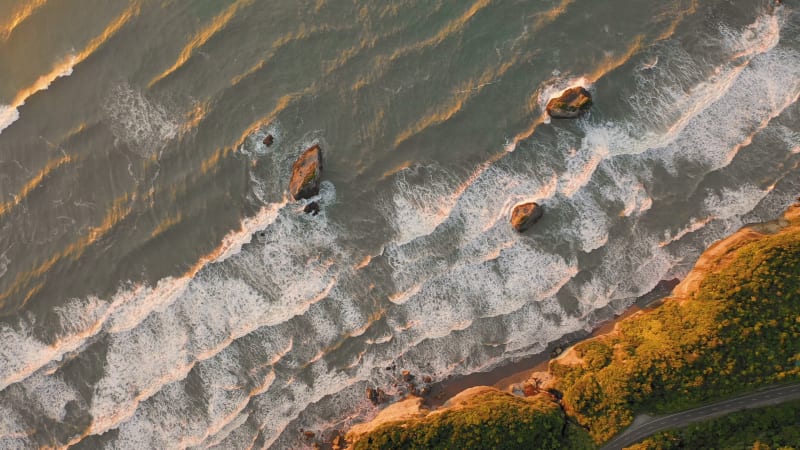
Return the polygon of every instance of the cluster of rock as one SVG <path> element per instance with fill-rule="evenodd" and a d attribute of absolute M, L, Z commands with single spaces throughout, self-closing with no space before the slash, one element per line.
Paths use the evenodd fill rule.
<path fill-rule="evenodd" d="M 317 437 L 317 434 L 312 431 L 303 431 L 301 428 L 301 432 L 306 441 L 310 443 L 310 447 L 315 450 L 320 450 L 325 446 L 322 440 Z M 330 450 L 341 450 L 345 447 L 346 443 L 341 435 L 337 432 L 330 441 Z"/>
<path fill-rule="evenodd" d="M 319 145 L 315 144 L 303 152 L 293 164 L 289 188 L 291 194 L 295 201 L 311 199 L 319 194 L 322 170 L 322 150 Z M 407 370 L 402 370 L 393 387 L 396 394 L 393 395 L 378 387 L 366 387 L 365 398 L 376 407 L 408 396 L 424 397 L 430 394 L 433 380 L 428 374 L 419 378 Z M 591 95 L 584 87 L 578 86 L 567 89 L 560 95 L 549 100 L 546 106 L 546 111 L 550 117 L 558 119 L 578 118 L 586 113 L 592 105 Z M 542 206 L 535 202 L 527 202 L 516 205 L 511 212 L 510 222 L 513 229 L 520 233 L 525 232 L 543 217 L 544 211 Z M 540 379 L 533 378 L 525 382 L 512 386 L 511 391 L 517 395 L 531 396 L 546 392 L 559 401 L 562 394 L 554 389 L 545 387 Z M 313 442 L 312 448 L 322 448 L 321 444 L 314 432 L 300 430 L 306 440 Z M 346 444 L 338 432 L 330 442 L 332 450 L 339 450 Z M 319 202 L 313 201 L 305 205 L 304 212 L 316 215 L 320 209 Z M 262 142 L 268 147 L 274 143 L 273 135 L 267 135 Z M 563 350 L 559 346 L 552 351 L 551 358 L 556 356 Z M 388 372 L 396 370 L 396 365 L 385 368 Z"/>
<path fill-rule="evenodd" d="M 416 376 L 407 370 L 402 370 L 398 379 L 393 385 L 397 392 L 397 396 L 388 394 L 381 388 L 368 387 L 365 391 L 365 396 L 372 404 L 376 406 L 392 401 L 397 397 L 403 398 L 409 395 L 424 397 L 430 393 L 433 380 L 431 376 L 427 375 L 420 377 Z M 388 370 L 395 370 L 397 366 L 392 366 L 385 368 Z"/>
<path fill-rule="evenodd" d="M 550 117 L 558 119 L 567 119 L 580 117 L 588 111 L 592 105 L 592 99 L 591 95 L 584 87 L 576 86 L 563 91 L 560 95 L 549 100 L 546 106 L 546 111 Z M 534 202 L 529 202 L 516 205 L 512 211 L 510 221 L 513 228 L 518 232 L 522 233 L 526 231 L 542 217 L 544 212 L 542 206 Z"/>
<path fill-rule="evenodd" d="M 408 370 L 401 370 L 392 386 L 396 394 L 389 394 L 384 389 L 377 387 L 369 387 L 365 389 L 365 396 L 375 407 L 407 399 L 415 398 L 419 401 L 430 393 L 433 381 L 432 377 L 428 375 L 416 376 Z M 330 448 L 334 450 L 340 450 L 346 447 L 347 443 L 340 431 L 336 430 L 331 433 L 318 433 L 300 428 L 300 432 L 303 439 L 312 449 Z M 396 371 L 398 366 L 394 365 L 386 367 L 386 371 Z"/>
<path fill-rule="evenodd" d="M 303 152 L 293 164 L 289 188 L 292 197 L 296 200 L 304 200 L 319 195 L 322 170 L 322 149 L 317 143 Z M 560 96 L 550 99 L 546 107 L 547 113 L 554 118 L 576 118 L 586 113 L 592 105 L 591 95 L 584 87 L 578 86 L 565 90 Z M 543 206 L 533 202 L 516 205 L 512 212 L 510 220 L 512 227 L 519 233 L 525 232 L 543 216 Z M 315 215 L 321 210 L 318 202 L 313 201 L 304 206 L 304 212 Z M 268 147 L 272 145 L 275 140 L 271 134 L 264 138 L 263 143 Z"/>

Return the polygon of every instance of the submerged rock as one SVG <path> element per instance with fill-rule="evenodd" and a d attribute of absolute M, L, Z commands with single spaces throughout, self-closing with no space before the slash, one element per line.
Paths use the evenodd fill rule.
<path fill-rule="evenodd" d="M 543 215 L 543 207 L 534 202 L 517 205 L 514 209 L 511 216 L 511 224 L 515 230 L 521 233 L 525 231 L 538 221 Z"/>
<path fill-rule="evenodd" d="M 290 192 L 295 200 L 306 199 L 313 197 L 319 193 L 322 168 L 322 153 L 319 145 L 314 145 L 302 153 L 293 165 L 292 170 L 292 176 L 290 182 Z"/>
<path fill-rule="evenodd" d="M 315 202 L 311 202 L 304 207 L 304 213 L 309 213 L 315 216 L 319 213 L 320 209 L 320 206 L 318 202 L 314 201 Z"/>
<path fill-rule="evenodd" d="M 592 101 L 591 94 L 583 87 L 578 86 L 565 90 L 559 97 L 555 97 L 549 100 L 546 107 L 548 114 L 553 118 L 576 118 L 587 112 L 592 105 Z"/>

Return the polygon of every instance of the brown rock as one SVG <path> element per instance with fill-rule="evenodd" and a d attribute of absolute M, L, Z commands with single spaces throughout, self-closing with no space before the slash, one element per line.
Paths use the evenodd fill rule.
<path fill-rule="evenodd" d="M 428 375 L 425 375 L 423 378 L 423 382 L 426 383 L 431 383 L 432 381 L 432 377 Z"/>
<path fill-rule="evenodd" d="M 586 113 L 592 105 L 592 100 L 591 95 L 584 87 L 578 86 L 566 90 L 558 97 L 550 99 L 547 104 L 546 109 L 550 117 L 559 119 L 562 118 L 576 118 Z"/>
<path fill-rule="evenodd" d="M 538 393 L 539 392 L 539 388 L 533 384 L 531 383 L 527 383 L 523 384 L 523 391 L 525 396 L 532 396 Z"/>
<path fill-rule="evenodd" d="M 311 431 L 307 431 L 303 432 L 303 434 L 306 439 L 312 439 L 315 437 L 315 433 Z"/>
<path fill-rule="evenodd" d="M 389 400 L 389 396 L 380 388 L 374 389 L 376 388 L 367 388 L 365 394 L 368 400 L 374 405 L 376 405 L 387 402 Z"/>
<path fill-rule="evenodd" d="M 403 381 L 408 382 L 412 381 L 414 379 L 414 375 L 413 375 L 407 370 L 403 370 L 401 374 L 402 374 L 402 377 Z"/>
<path fill-rule="evenodd" d="M 268 147 L 269 147 L 273 144 L 274 140 L 274 137 L 270 134 L 268 134 L 264 139 L 262 143 Z"/>
<path fill-rule="evenodd" d="M 520 233 L 525 231 L 538 221 L 543 215 L 543 208 L 535 202 L 531 202 L 518 205 L 513 209 L 511 217 L 511 224 L 514 229 Z"/>
<path fill-rule="evenodd" d="M 314 196 L 319 193 L 322 168 L 322 152 L 319 145 L 314 145 L 302 153 L 293 165 L 292 170 L 292 176 L 290 182 L 290 192 L 295 200 L 306 199 Z"/>
<path fill-rule="evenodd" d="M 374 404 L 378 404 L 378 394 L 376 390 L 372 388 L 367 388 L 366 391 L 366 396 L 368 400 Z"/>

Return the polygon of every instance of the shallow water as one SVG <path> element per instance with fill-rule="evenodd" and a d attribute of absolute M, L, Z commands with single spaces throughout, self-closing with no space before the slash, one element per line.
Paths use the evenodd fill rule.
<path fill-rule="evenodd" d="M 142 448 L 297 448 L 305 445 L 299 429 L 325 432 L 375 414 L 363 391 L 373 385 L 391 392 L 400 367 L 439 379 L 489 369 L 541 351 L 548 343 L 623 310 L 661 280 L 683 276 L 706 246 L 746 223 L 775 218 L 800 192 L 800 22 L 794 1 L 777 8 L 765 1 L 576 2 L 572 1 L 337 1 L 103 1 L 0 0 L 0 449 L 51 446 Z M 291 164 L 299 153 L 316 142 L 323 146 L 325 166 L 320 215 L 309 216 L 286 193 Z M 591 114 L 576 121 L 547 121 L 542 109 L 549 97 L 574 84 L 585 84 L 595 97 Z M 507 218 L 514 205 L 530 199 L 545 205 L 545 217 L 523 236 L 510 230 Z M 261 142 L 268 133 L 276 138 L 271 148 Z"/>

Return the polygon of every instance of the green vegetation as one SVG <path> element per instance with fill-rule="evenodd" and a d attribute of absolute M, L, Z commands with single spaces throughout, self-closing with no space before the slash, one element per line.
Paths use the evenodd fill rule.
<path fill-rule="evenodd" d="M 578 365 L 551 364 L 550 370 L 559 378 L 559 388 L 563 390 L 565 409 L 587 428 L 596 442 L 606 441 L 631 422 L 636 412 L 643 411 L 661 413 L 684 409 L 708 401 L 751 389 L 756 386 L 800 379 L 800 230 L 762 237 L 724 256 L 721 271 L 706 276 L 693 298 L 683 302 L 669 301 L 654 311 L 621 321 L 618 333 L 579 344 L 574 348 L 585 363 Z"/>
<path fill-rule="evenodd" d="M 462 405 L 436 413 L 430 414 L 423 419 L 385 424 L 358 440 L 353 447 L 357 450 L 378 449 L 534 449 L 585 449 L 594 447 L 585 431 L 568 421 L 560 407 L 546 394 L 525 398 L 494 390 L 474 395 Z"/>
<path fill-rule="evenodd" d="M 658 433 L 642 442 L 627 448 L 631 450 L 660 450 L 683 449 L 726 449 L 735 450 L 754 449 L 765 450 L 770 449 L 793 450 L 800 448 L 800 400 L 781 405 L 739 412 L 712 420 L 690 425 L 684 428 Z"/>
<path fill-rule="evenodd" d="M 617 332 L 575 345 L 580 363 L 552 361 L 549 371 L 556 376 L 556 386 L 563 394 L 562 409 L 543 394 L 525 399 L 497 392 L 474 396 L 467 404 L 413 421 L 385 424 L 355 443 L 355 449 L 407 449 L 494 448 L 583 449 L 608 440 L 631 423 L 637 412 L 663 413 L 686 409 L 766 385 L 800 380 L 800 226 L 796 223 L 779 232 L 731 248 L 710 265 L 718 269 L 706 275 L 690 298 L 666 300 L 659 308 L 619 322 Z M 717 420 L 714 425 L 694 425 L 678 432 L 663 433 L 637 448 L 734 448 L 740 441 L 759 449 L 790 445 L 800 446 L 799 406 L 798 402 L 765 413 L 750 412 Z"/>

